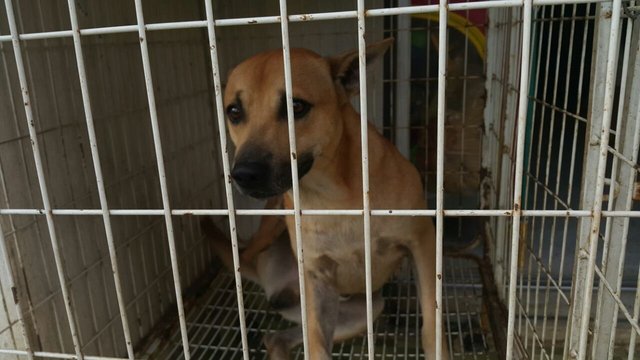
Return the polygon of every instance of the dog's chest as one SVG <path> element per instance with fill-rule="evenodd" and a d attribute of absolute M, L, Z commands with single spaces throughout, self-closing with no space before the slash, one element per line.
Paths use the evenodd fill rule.
<path fill-rule="evenodd" d="M 328 257 L 337 264 L 336 269 L 337 287 L 341 293 L 360 293 L 365 291 L 365 278 L 364 225 L 361 217 L 353 216 L 305 216 L 302 220 L 302 238 L 304 249 L 305 262 L 311 267 L 315 266 L 315 260 Z M 374 289 L 382 286 L 394 272 L 399 262 L 405 254 L 400 237 L 389 236 L 387 224 L 379 219 L 372 219 L 371 228 L 371 244 L 372 278 Z M 296 240 L 292 236 L 292 241 Z"/>

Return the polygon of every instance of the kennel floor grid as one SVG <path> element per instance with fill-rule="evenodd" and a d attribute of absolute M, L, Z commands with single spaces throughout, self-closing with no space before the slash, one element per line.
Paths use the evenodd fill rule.
<path fill-rule="evenodd" d="M 445 301 L 443 321 L 452 359 L 497 359 L 486 316 L 482 311 L 482 289 L 478 267 L 474 261 L 460 258 L 446 258 L 443 294 Z M 237 311 L 235 283 L 232 273 L 223 271 L 216 276 L 199 305 L 192 308 L 186 316 L 192 359 L 238 359 L 242 357 L 241 339 Z M 424 359 L 420 345 L 420 316 L 417 294 L 410 275 L 396 278 L 383 288 L 385 303 L 384 311 L 374 323 L 376 348 L 375 359 Z M 266 354 L 261 342 L 263 334 L 293 326 L 269 308 L 261 289 L 246 280 L 243 284 L 250 359 L 266 359 Z M 333 351 L 333 359 L 367 359 L 366 333 L 354 339 L 335 345 Z M 176 327 L 165 345 L 151 359 L 174 360 L 183 358 L 180 333 Z M 303 359 L 302 348 L 298 347 L 293 353 L 295 359 Z"/>

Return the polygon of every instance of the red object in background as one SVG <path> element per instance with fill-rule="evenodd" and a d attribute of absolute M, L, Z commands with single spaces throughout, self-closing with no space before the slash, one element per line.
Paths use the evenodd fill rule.
<path fill-rule="evenodd" d="M 454 11 L 458 15 L 468 18 L 467 19 L 470 23 L 478 27 L 479 30 L 484 33 L 487 16 L 487 12 L 486 9 L 474 9 L 476 10 Z M 424 5 L 435 5 L 439 4 L 439 0 L 412 0 L 411 3 L 413 6 Z M 472 0 L 449 0 L 448 3 L 475 2 Z"/>

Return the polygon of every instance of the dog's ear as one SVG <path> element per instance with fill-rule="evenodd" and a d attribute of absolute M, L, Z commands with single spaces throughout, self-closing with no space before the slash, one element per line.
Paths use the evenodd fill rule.
<path fill-rule="evenodd" d="M 352 96 L 359 93 L 359 61 L 358 50 L 354 50 L 340 56 L 329 58 L 328 61 L 330 65 L 333 78 L 341 84 L 348 96 Z M 388 38 L 370 45 L 366 46 L 366 65 L 369 66 L 381 58 L 394 42 L 394 38 Z"/>

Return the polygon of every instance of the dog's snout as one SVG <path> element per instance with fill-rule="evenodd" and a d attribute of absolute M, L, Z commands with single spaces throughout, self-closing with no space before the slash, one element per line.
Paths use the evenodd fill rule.
<path fill-rule="evenodd" d="M 231 173 L 232 177 L 241 188 L 252 189 L 261 187 L 268 180 L 269 174 L 269 165 L 263 162 L 243 162 L 235 165 Z"/>

